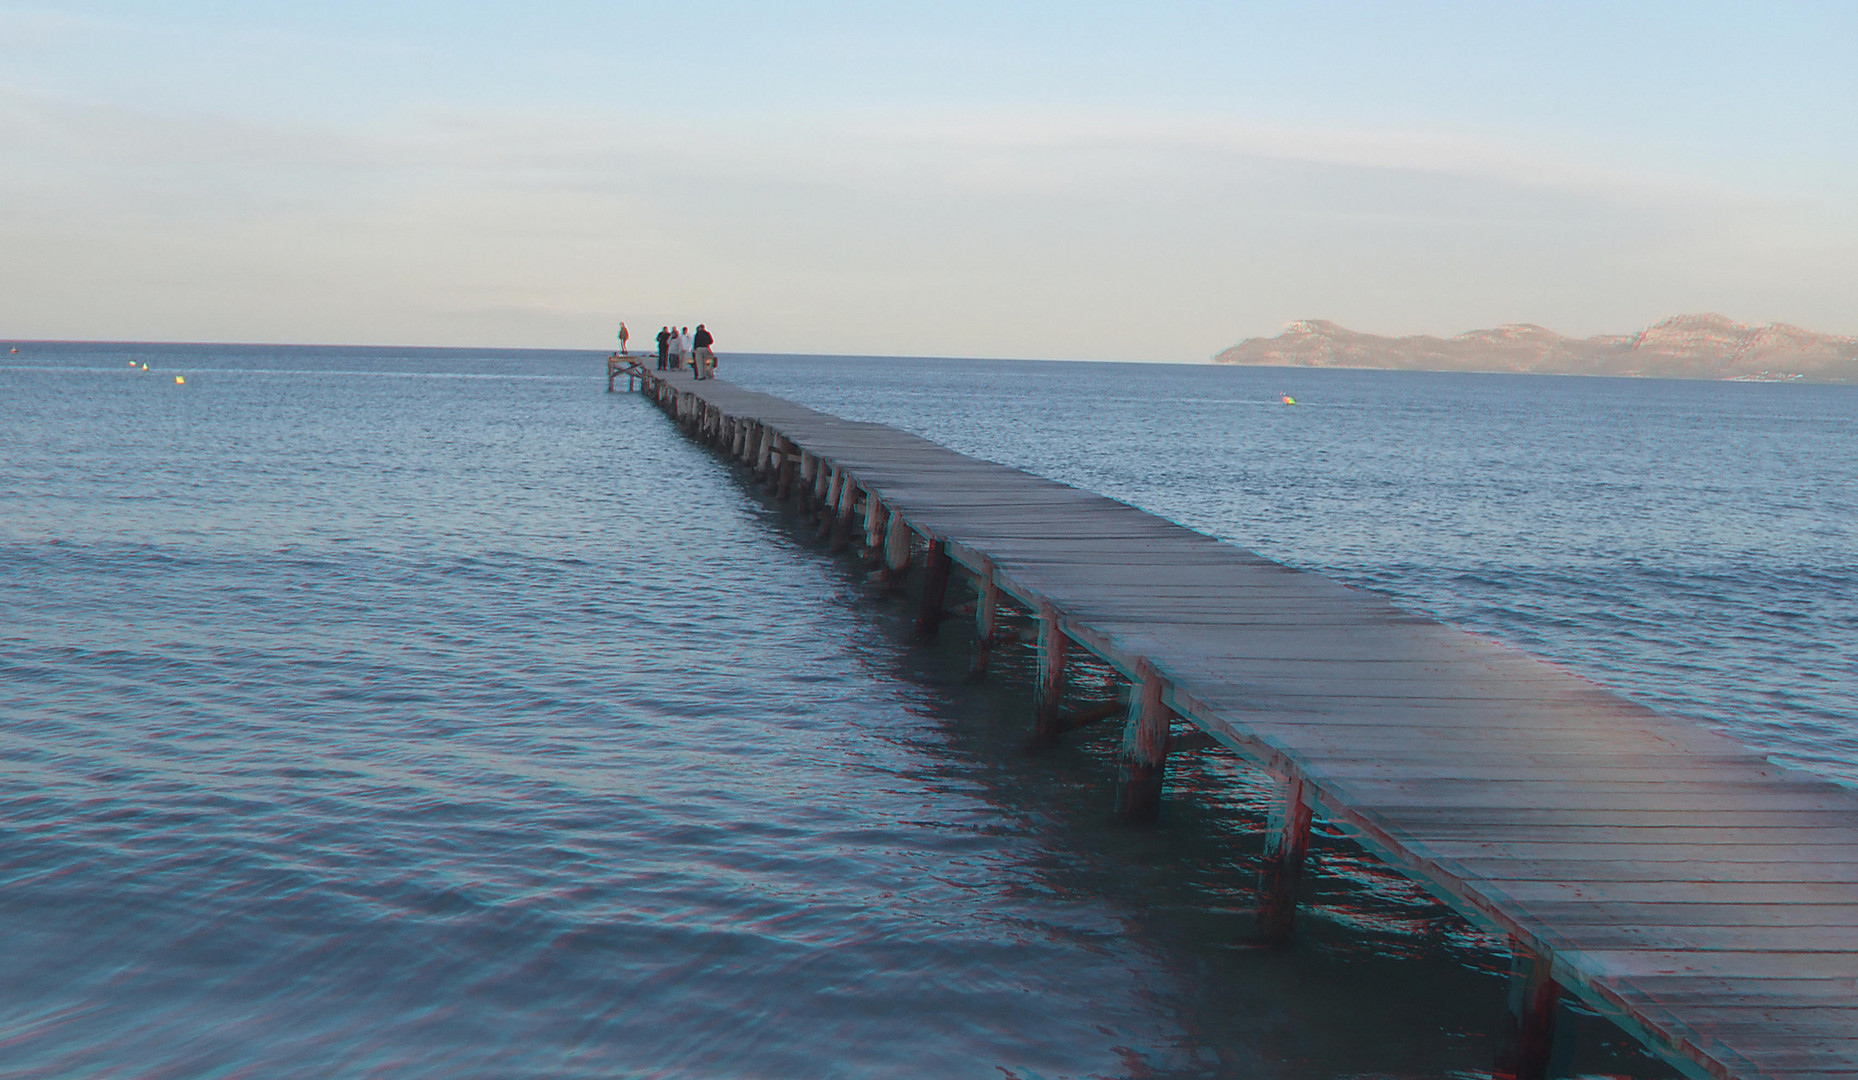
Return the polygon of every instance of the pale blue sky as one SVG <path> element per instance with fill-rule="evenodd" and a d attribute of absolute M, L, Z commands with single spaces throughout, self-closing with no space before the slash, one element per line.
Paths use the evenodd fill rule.
<path fill-rule="evenodd" d="M 617 316 L 646 333 L 667 319 L 710 322 L 728 348 L 1193 360 L 1297 318 L 1329 318 L 1366 331 L 1445 333 L 1521 320 L 1575 333 L 1628 331 L 1668 314 L 1703 310 L 1858 334 L 1858 4 L 826 4 L 88 3 L 0 5 L 0 336 L 604 346 Z"/>

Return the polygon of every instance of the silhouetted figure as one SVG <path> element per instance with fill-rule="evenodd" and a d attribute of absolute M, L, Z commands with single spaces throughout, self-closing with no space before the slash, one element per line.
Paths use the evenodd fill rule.
<path fill-rule="evenodd" d="M 662 328 L 656 336 L 657 350 L 657 370 L 667 370 L 669 344 L 672 336 L 669 327 L 667 326 Z"/>
<path fill-rule="evenodd" d="M 620 347 L 620 354 L 623 356 L 627 354 L 627 345 L 629 338 L 629 332 L 623 320 L 619 324 L 617 336 Z"/>
<path fill-rule="evenodd" d="M 713 377 L 714 357 L 712 349 L 713 337 L 703 324 L 699 324 L 692 338 L 693 352 L 693 377 L 700 380 Z"/>

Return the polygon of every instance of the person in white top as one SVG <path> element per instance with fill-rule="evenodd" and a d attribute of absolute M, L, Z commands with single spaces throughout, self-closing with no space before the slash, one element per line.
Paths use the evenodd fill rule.
<path fill-rule="evenodd" d="M 670 355 L 670 365 L 673 370 L 681 370 L 688 352 L 685 339 L 676 328 L 672 328 L 669 345 Z"/>
<path fill-rule="evenodd" d="M 680 355 L 691 359 L 694 365 L 694 351 L 688 326 L 680 329 L 678 338 Z"/>

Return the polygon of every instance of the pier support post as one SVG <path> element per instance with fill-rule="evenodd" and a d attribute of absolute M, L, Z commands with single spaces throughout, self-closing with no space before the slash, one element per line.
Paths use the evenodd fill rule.
<path fill-rule="evenodd" d="M 813 480 L 812 505 L 823 514 L 834 505 L 831 487 L 837 471 L 829 469 L 826 462 L 822 459 L 815 457 L 815 467 Z"/>
<path fill-rule="evenodd" d="M 1313 811 L 1311 793 L 1302 776 L 1290 776 L 1280 785 L 1268 819 L 1266 847 L 1258 881 L 1258 933 L 1264 943 L 1276 945 L 1288 939 L 1293 929 L 1296 905 L 1307 854 Z"/>
<path fill-rule="evenodd" d="M 867 550 L 875 551 L 883 538 L 884 516 L 884 508 L 873 492 L 866 491 L 865 496 L 865 532 L 864 545 Z"/>
<path fill-rule="evenodd" d="M 920 638 L 934 637 L 945 614 L 946 596 L 953 562 L 946 550 L 946 541 L 933 539 L 928 545 L 924 561 L 925 575 L 921 607 L 915 626 L 916 635 Z"/>
<path fill-rule="evenodd" d="M 886 583 L 894 589 L 899 586 L 907 572 L 910 564 L 912 543 L 910 530 L 899 509 L 892 507 L 889 514 L 888 525 L 884 539 L 883 568 Z"/>
<path fill-rule="evenodd" d="M 762 424 L 760 437 L 752 464 L 754 472 L 760 477 L 766 477 L 771 467 L 777 438 L 772 429 Z"/>
<path fill-rule="evenodd" d="M 1049 744 L 1060 734 L 1060 701 L 1064 688 L 1069 640 L 1060 628 L 1055 608 L 1045 603 L 1039 611 L 1037 652 L 1038 658 L 1037 684 L 1035 688 L 1033 741 L 1038 745 Z"/>
<path fill-rule="evenodd" d="M 825 484 L 826 490 L 821 509 L 821 519 L 819 523 L 818 535 L 825 538 L 834 528 L 839 515 L 839 504 L 844 473 L 841 468 L 833 465 Z"/>
<path fill-rule="evenodd" d="M 1505 1029 L 1500 1035 L 1497 1061 L 1492 1073 L 1497 1080 L 1545 1080 L 1553 1044 L 1554 1022 L 1561 989 L 1551 976 L 1551 962 L 1520 941 L 1512 940 L 1512 963 Z"/>
<path fill-rule="evenodd" d="M 1138 683 L 1131 697 L 1128 722 L 1125 727 L 1121 756 L 1117 808 L 1119 817 L 1128 823 L 1149 824 L 1158 820 L 1167 758 L 1171 712 L 1163 702 L 1163 681 L 1148 661 L 1143 659 L 1137 666 Z"/>
<path fill-rule="evenodd" d="M 830 549 L 834 554 L 844 552 L 849 545 L 856 507 L 856 486 L 850 476 L 840 469 L 838 486 L 839 490 L 836 515 Z"/>
<path fill-rule="evenodd" d="M 778 456 L 778 465 L 776 487 L 776 499 L 785 503 L 793 493 L 795 473 L 794 444 L 784 435 L 776 440 L 775 452 Z"/>
<path fill-rule="evenodd" d="M 991 560 L 983 559 L 977 585 L 976 614 L 976 639 L 970 667 L 969 679 L 978 679 L 986 674 L 999 632 L 999 606 L 1001 591 L 995 580 Z"/>
<path fill-rule="evenodd" d="M 745 460 L 749 424 L 739 417 L 734 423 L 735 436 L 731 448 L 731 456 L 738 460 Z"/>

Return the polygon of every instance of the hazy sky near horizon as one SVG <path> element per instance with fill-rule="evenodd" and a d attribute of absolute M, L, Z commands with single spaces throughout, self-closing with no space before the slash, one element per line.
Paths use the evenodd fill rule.
<path fill-rule="evenodd" d="M 642 339 L 669 319 L 712 325 L 722 350 L 1194 360 L 1298 318 L 1328 318 L 1363 331 L 1442 334 L 1518 321 L 1578 334 L 1630 331 L 1671 313 L 1703 311 L 1858 335 L 1858 3 L 1818 3 L 923 3 L 325 3 L 282 5 L 216 2 L 8 4 L 0 0 L 0 338 L 287 341 L 608 348 L 619 317 Z"/>

